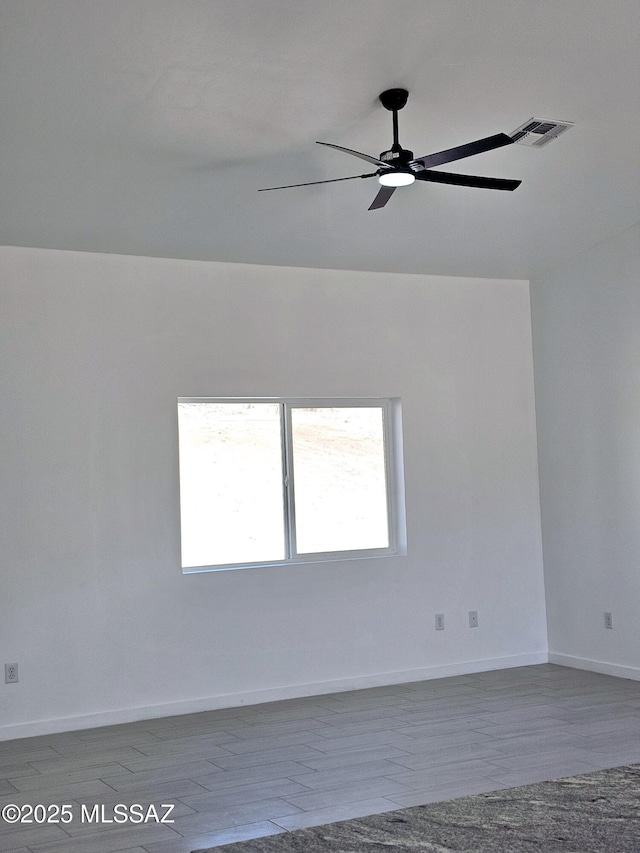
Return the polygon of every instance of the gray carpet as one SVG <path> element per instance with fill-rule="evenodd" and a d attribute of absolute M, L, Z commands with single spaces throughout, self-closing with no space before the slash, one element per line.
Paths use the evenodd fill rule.
<path fill-rule="evenodd" d="M 329 851 L 341 853 L 534 853 L 640 853 L 640 765 L 631 765 L 597 772 L 390 812 L 383 814 L 210 848 L 210 853 L 322 853 Z"/>

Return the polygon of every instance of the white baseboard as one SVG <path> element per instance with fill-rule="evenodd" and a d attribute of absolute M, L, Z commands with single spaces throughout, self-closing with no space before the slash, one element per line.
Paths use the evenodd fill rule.
<path fill-rule="evenodd" d="M 549 663 L 600 673 L 633 680 L 640 680 L 640 668 L 627 666 L 596 660 L 568 655 L 549 652 L 548 657 Z"/>
<path fill-rule="evenodd" d="M 508 668 L 534 665 L 549 662 L 545 651 L 534 653 L 450 664 L 396 672 L 375 674 L 322 682 L 292 685 L 233 694 L 227 694 L 147 706 L 110 710 L 96 713 L 19 723 L 0 727 L 0 741 L 71 731 L 205 711 L 254 705 L 268 702 L 419 681 Z"/>

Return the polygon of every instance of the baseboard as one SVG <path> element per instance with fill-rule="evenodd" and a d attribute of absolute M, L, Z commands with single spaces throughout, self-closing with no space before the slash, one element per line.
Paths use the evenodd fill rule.
<path fill-rule="evenodd" d="M 0 741 L 58 733 L 198 712 L 253 705 L 289 699 L 321 695 L 331 693 L 441 678 L 486 671 L 541 664 L 549 660 L 545 651 L 528 654 L 463 662 L 409 670 L 367 675 L 329 681 L 284 686 L 232 694 L 219 695 L 154 705 L 120 709 L 88 714 L 14 724 L 0 727 Z"/>
<path fill-rule="evenodd" d="M 556 653 L 549 652 L 548 657 L 549 663 L 600 673 L 633 680 L 640 680 L 640 668 L 621 665 L 597 660 Z"/>

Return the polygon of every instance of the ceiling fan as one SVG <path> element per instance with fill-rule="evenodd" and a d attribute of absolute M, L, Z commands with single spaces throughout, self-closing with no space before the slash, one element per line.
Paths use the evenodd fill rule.
<path fill-rule="evenodd" d="M 466 144 L 425 156 L 414 158 L 412 151 L 402 148 L 398 140 L 398 112 L 405 106 L 409 92 L 399 87 L 383 91 L 379 97 L 383 107 L 393 113 L 393 143 L 390 149 L 382 152 L 378 158 L 330 143 L 318 143 L 352 155 L 379 167 L 375 172 L 354 176 L 276 187 L 265 188 L 258 191 L 275 190 L 355 179 L 377 177 L 381 186 L 368 210 L 374 210 L 384 207 L 398 187 L 410 185 L 416 180 L 470 187 L 514 191 L 522 181 L 431 171 L 434 167 L 507 145 L 512 144 L 515 140 L 507 134 L 500 133 Z"/>

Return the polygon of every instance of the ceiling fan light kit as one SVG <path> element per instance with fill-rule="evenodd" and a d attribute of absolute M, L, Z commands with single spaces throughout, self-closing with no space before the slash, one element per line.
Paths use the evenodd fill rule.
<path fill-rule="evenodd" d="M 501 133 L 436 153 L 415 158 L 412 151 L 401 147 L 398 137 L 398 113 L 406 104 L 409 92 L 405 89 L 393 88 L 380 93 L 379 99 L 383 107 L 393 114 L 393 143 L 390 149 L 382 152 L 378 158 L 350 149 L 330 143 L 317 143 L 347 153 L 378 167 L 375 172 L 341 178 L 277 187 L 264 188 L 258 191 L 264 191 L 322 184 L 354 179 L 376 177 L 381 187 L 368 210 L 375 210 L 385 206 L 397 188 L 407 186 L 417 181 L 439 183 L 470 187 L 511 191 L 515 190 L 522 182 L 515 180 L 432 171 L 434 167 L 514 143 L 516 139 L 509 135 Z"/>
<path fill-rule="evenodd" d="M 383 186 L 397 188 L 395 187 L 408 186 L 415 182 L 416 176 L 410 169 L 396 169 L 386 171 L 379 175 L 378 178 L 379 183 Z"/>

